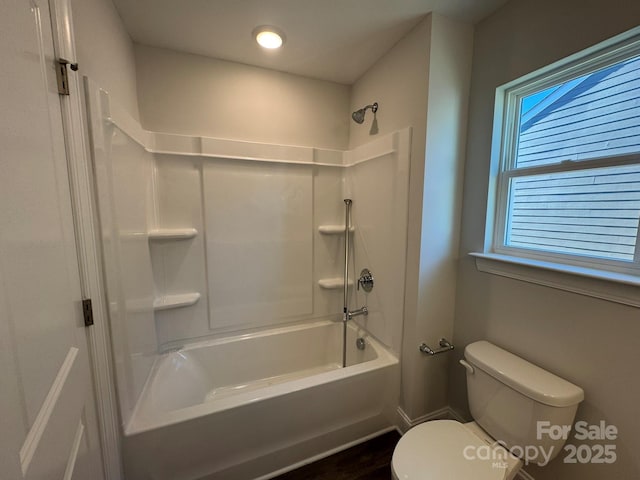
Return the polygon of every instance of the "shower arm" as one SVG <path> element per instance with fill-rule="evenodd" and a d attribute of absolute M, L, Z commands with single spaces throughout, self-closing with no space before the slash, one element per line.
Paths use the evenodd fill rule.
<path fill-rule="evenodd" d="M 364 115 L 368 109 L 371 109 L 374 114 L 377 112 L 378 108 L 378 103 L 376 102 L 372 103 L 374 104 L 367 105 L 364 107 L 355 112 L 354 113 L 358 112 L 364 116 Z"/>
<path fill-rule="evenodd" d="M 378 109 L 378 104 L 377 102 L 373 102 L 375 103 L 365 106 L 363 110 L 365 111 L 370 108 L 374 114 L 375 113 L 376 113 Z"/>

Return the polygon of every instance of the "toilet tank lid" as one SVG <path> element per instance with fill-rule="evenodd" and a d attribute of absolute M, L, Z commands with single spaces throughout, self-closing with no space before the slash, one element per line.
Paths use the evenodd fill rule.
<path fill-rule="evenodd" d="M 581 388 L 487 341 L 479 341 L 468 345 L 465 349 L 465 357 L 468 361 L 494 378 L 533 400 L 546 405 L 557 407 L 565 407 L 579 404 L 584 398 L 584 393 Z"/>

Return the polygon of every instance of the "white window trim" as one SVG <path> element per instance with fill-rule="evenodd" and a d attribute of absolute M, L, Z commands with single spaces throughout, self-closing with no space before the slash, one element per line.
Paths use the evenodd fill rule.
<path fill-rule="evenodd" d="M 474 257 L 479 271 L 507 277 L 633 306 L 640 307 L 640 270 L 637 262 L 632 266 L 626 262 L 576 257 L 568 255 L 504 246 L 504 239 L 509 179 L 516 176 L 592 168 L 633 164 L 638 162 L 639 155 L 628 155 L 573 162 L 561 166 L 557 164 L 510 170 L 514 160 L 515 138 L 512 122 L 507 121 L 517 113 L 518 103 L 517 98 L 546 88 L 618 62 L 630 56 L 630 52 L 640 50 L 640 26 L 500 87 L 496 91 L 485 239 L 484 252 L 469 253 Z"/>

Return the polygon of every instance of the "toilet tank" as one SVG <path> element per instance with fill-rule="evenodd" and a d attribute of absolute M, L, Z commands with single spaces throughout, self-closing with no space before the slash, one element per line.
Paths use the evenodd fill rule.
<path fill-rule="evenodd" d="M 471 413 L 476 422 L 497 441 L 527 462 L 543 465 L 560 453 L 569 433 L 578 405 L 585 397 L 581 388 L 523 359 L 486 341 L 480 341 L 468 345 L 465 350 L 465 359 L 470 365 L 467 369 L 468 400 Z M 554 426 L 553 436 L 548 429 L 539 430 L 539 426 Z M 567 435 L 554 435 L 564 428 Z"/>

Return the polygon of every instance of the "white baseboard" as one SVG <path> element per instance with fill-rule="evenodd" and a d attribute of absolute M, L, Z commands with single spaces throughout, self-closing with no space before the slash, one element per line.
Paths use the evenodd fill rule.
<path fill-rule="evenodd" d="M 457 412 L 448 406 L 413 419 L 410 419 L 401 407 L 398 407 L 397 411 L 398 423 L 398 429 L 401 433 L 405 433 L 411 428 L 424 422 L 433 420 L 448 419 L 453 419 L 464 423 L 466 420 Z"/>
<path fill-rule="evenodd" d="M 469 421 L 469 419 L 467 419 L 457 411 L 454 409 L 450 407 L 448 407 L 448 412 L 450 416 L 449 418 L 456 420 L 462 423 L 465 423 Z"/>

